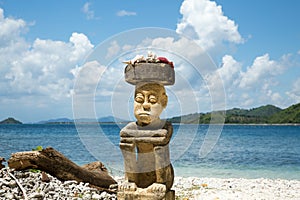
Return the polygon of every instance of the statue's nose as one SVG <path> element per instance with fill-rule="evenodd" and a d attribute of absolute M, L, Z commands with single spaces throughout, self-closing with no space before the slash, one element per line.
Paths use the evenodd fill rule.
<path fill-rule="evenodd" d="M 146 102 L 144 102 L 143 105 L 143 109 L 146 111 L 150 111 L 150 103 Z"/>

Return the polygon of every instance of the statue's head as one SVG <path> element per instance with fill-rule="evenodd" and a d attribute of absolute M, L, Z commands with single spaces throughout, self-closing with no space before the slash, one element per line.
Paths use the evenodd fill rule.
<path fill-rule="evenodd" d="M 138 125 L 143 126 L 151 124 L 153 121 L 157 120 L 164 109 L 167 105 L 168 99 L 164 86 L 157 83 L 140 83 L 136 85 L 134 101 L 134 114 L 137 120 Z"/>

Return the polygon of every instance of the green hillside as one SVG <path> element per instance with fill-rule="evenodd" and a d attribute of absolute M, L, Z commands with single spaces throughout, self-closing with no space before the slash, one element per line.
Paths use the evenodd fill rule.
<path fill-rule="evenodd" d="M 251 116 L 260 116 L 267 117 L 279 112 L 279 111 L 283 110 L 282 109 L 272 105 L 265 105 L 267 106 L 262 106 L 257 108 L 251 109 L 249 110 L 248 115 Z"/>
<path fill-rule="evenodd" d="M 225 123 L 230 124 L 272 124 L 276 123 L 280 124 L 291 123 L 300 123 L 300 102 L 299 104 L 293 105 L 285 109 L 282 109 L 272 105 L 268 105 L 262 106 L 255 108 L 249 109 L 245 109 L 235 108 L 224 111 L 220 111 L 214 112 L 221 116 L 225 116 Z M 203 124 L 207 124 L 211 123 L 211 112 L 207 113 L 196 113 L 182 116 L 174 117 L 168 120 L 174 123 L 196 124 L 198 123 Z"/>
<path fill-rule="evenodd" d="M 300 103 L 298 104 L 296 104 L 289 107 L 271 116 L 269 120 L 270 123 L 300 123 Z"/>
<path fill-rule="evenodd" d="M 201 115 L 203 114 L 195 113 L 194 114 L 190 114 L 176 117 L 174 117 L 171 119 L 168 120 L 171 121 L 173 123 L 180 123 L 191 124 L 195 124 L 199 123 L 200 114 Z"/>
<path fill-rule="evenodd" d="M 282 109 L 272 105 L 265 105 L 267 106 L 262 106 L 248 110 L 235 108 L 230 110 L 227 110 L 226 113 L 225 123 L 232 123 L 253 124 L 268 123 L 269 119 L 269 117 L 281 111 Z"/>

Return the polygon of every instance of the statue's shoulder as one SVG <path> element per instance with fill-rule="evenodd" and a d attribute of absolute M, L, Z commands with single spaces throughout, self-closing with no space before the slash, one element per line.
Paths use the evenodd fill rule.
<path fill-rule="evenodd" d="M 137 126 L 136 122 L 132 122 L 128 123 L 123 129 L 122 127 L 123 132 L 125 130 L 137 130 Z"/>
<path fill-rule="evenodd" d="M 171 122 L 167 121 L 166 122 L 165 120 L 163 129 L 168 129 L 173 127 Z"/>

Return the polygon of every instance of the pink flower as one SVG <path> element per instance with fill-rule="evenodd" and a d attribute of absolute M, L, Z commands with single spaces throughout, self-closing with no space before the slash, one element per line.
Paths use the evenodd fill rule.
<path fill-rule="evenodd" d="M 157 58 L 160 62 L 165 63 L 171 65 L 172 68 L 174 68 L 173 62 L 170 62 L 167 58 L 163 57 L 159 57 Z"/>

